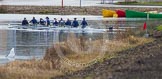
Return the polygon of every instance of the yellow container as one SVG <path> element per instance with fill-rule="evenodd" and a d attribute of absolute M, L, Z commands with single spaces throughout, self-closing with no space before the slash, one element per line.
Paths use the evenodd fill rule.
<path fill-rule="evenodd" d="M 112 10 L 108 10 L 104 9 L 102 11 L 102 16 L 105 17 L 113 17 L 114 14 L 116 14 L 116 12 Z"/>

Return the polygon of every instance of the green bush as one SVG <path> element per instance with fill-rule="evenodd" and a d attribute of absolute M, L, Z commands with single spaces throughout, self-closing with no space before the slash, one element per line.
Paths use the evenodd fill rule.
<path fill-rule="evenodd" d="M 158 27 L 157 25 L 156 30 L 161 31 L 162 31 L 162 25 L 159 26 Z"/>

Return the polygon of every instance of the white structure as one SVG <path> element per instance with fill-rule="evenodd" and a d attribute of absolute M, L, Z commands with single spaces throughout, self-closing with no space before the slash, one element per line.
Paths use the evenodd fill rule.
<path fill-rule="evenodd" d="M 125 0 L 101 0 L 101 2 L 102 4 L 107 3 L 112 3 L 123 2 Z"/>

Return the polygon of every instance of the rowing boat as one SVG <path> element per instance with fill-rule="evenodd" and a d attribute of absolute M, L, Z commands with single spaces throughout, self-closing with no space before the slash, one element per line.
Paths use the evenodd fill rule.
<path fill-rule="evenodd" d="M 115 29 L 116 28 L 112 29 L 103 29 L 105 28 L 101 29 L 94 28 L 88 27 L 84 28 L 84 29 L 79 27 L 77 28 L 62 27 L 42 27 L 28 28 L 24 26 L 20 26 L 18 27 L 11 27 L 7 30 L 15 30 L 19 31 L 32 32 L 48 32 L 46 31 L 51 32 L 55 32 L 53 31 L 57 32 L 62 31 L 66 32 L 81 33 L 83 32 L 86 33 L 84 32 L 89 33 L 97 33 L 112 32 L 113 31 L 114 32 L 118 32 L 118 31 L 122 32 L 126 31 L 125 28 L 121 28 Z"/>

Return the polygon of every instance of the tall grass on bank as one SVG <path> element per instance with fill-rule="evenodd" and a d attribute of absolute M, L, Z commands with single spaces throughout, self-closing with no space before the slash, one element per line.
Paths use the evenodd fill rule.
<path fill-rule="evenodd" d="M 67 62 L 62 62 L 65 61 L 61 59 L 58 53 L 58 48 L 60 49 L 66 58 L 75 63 L 87 63 L 92 62 L 90 61 L 94 59 L 102 52 L 104 52 L 104 55 L 100 58 L 96 60 L 99 61 L 105 58 L 109 59 L 114 57 L 118 54 L 117 52 L 125 50 L 135 46 L 140 45 L 151 41 L 153 40 L 148 38 L 138 37 L 132 36 L 132 34 L 127 34 L 119 32 L 115 39 L 113 40 L 101 39 L 95 40 L 87 39 L 83 37 L 77 38 L 72 34 L 67 40 L 67 41 L 60 43 L 58 43 L 47 49 L 45 56 L 42 60 L 34 60 L 36 59 L 25 61 L 16 61 L 9 63 L 5 65 L 0 66 L 0 79 L 49 79 L 52 77 L 54 77 L 59 75 L 63 75 L 66 73 L 70 73 L 67 71 L 76 71 L 84 68 L 84 66 L 82 67 L 75 67 L 77 66 L 67 64 Z M 103 47 L 104 49 L 104 51 L 100 49 Z M 89 66 L 91 65 L 90 63 Z"/>
<path fill-rule="evenodd" d="M 65 62 L 60 64 L 62 65 L 59 67 L 63 67 L 61 69 L 67 68 L 71 70 L 74 70 L 83 68 L 92 64 L 93 63 L 95 63 L 95 61 L 103 57 L 102 56 L 104 53 L 103 47 L 107 45 L 104 45 L 104 41 L 103 39 L 97 40 L 93 40 L 82 36 L 78 38 L 77 37 L 76 38 L 74 34 L 70 34 L 66 41 L 61 43 L 56 44 L 52 47 L 48 49 L 45 55 L 44 59 L 52 62 L 56 60 L 56 58 L 58 58 L 57 60 L 61 61 L 59 62 Z M 77 64 L 78 66 L 77 68 L 76 66 Z M 76 69 L 75 68 L 76 67 Z"/>
<path fill-rule="evenodd" d="M 7 13 L 7 6 L 1 5 L 0 6 L 0 13 Z"/>
<path fill-rule="evenodd" d="M 52 63 L 44 60 L 33 60 L 35 59 L 28 61 L 15 61 L 5 65 L 0 66 L 0 78 L 3 79 L 48 79 L 53 76 L 62 74 L 57 70 L 53 68 Z"/>
<path fill-rule="evenodd" d="M 125 50 L 136 46 L 142 44 L 149 42 L 150 42 L 154 39 L 149 38 L 137 37 L 133 36 L 133 33 L 129 30 L 128 29 L 127 33 L 119 32 L 114 40 L 101 39 L 99 40 L 94 40 L 91 42 L 90 42 L 83 37 L 78 38 L 74 37 L 74 35 L 71 36 L 70 39 L 62 43 L 57 44 L 47 50 L 45 57 L 45 60 L 53 61 L 57 59 L 55 58 L 59 58 L 59 61 L 65 61 L 63 58 L 63 60 L 58 57 L 58 53 L 57 50 L 60 49 L 63 54 L 67 58 L 71 61 L 77 63 L 87 63 L 92 60 L 94 59 L 102 53 L 104 52 L 104 55 L 99 59 L 97 59 L 97 61 L 104 58 L 111 58 L 118 54 L 117 53 L 117 52 Z M 62 66 L 60 67 L 67 68 L 70 70 L 76 70 L 82 68 L 80 67 L 75 67 L 75 65 L 71 66 L 73 65 L 66 64 L 66 62 L 60 65 Z M 101 50 L 103 47 L 105 50 L 106 51 Z M 87 50 L 92 49 L 89 51 Z"/>

